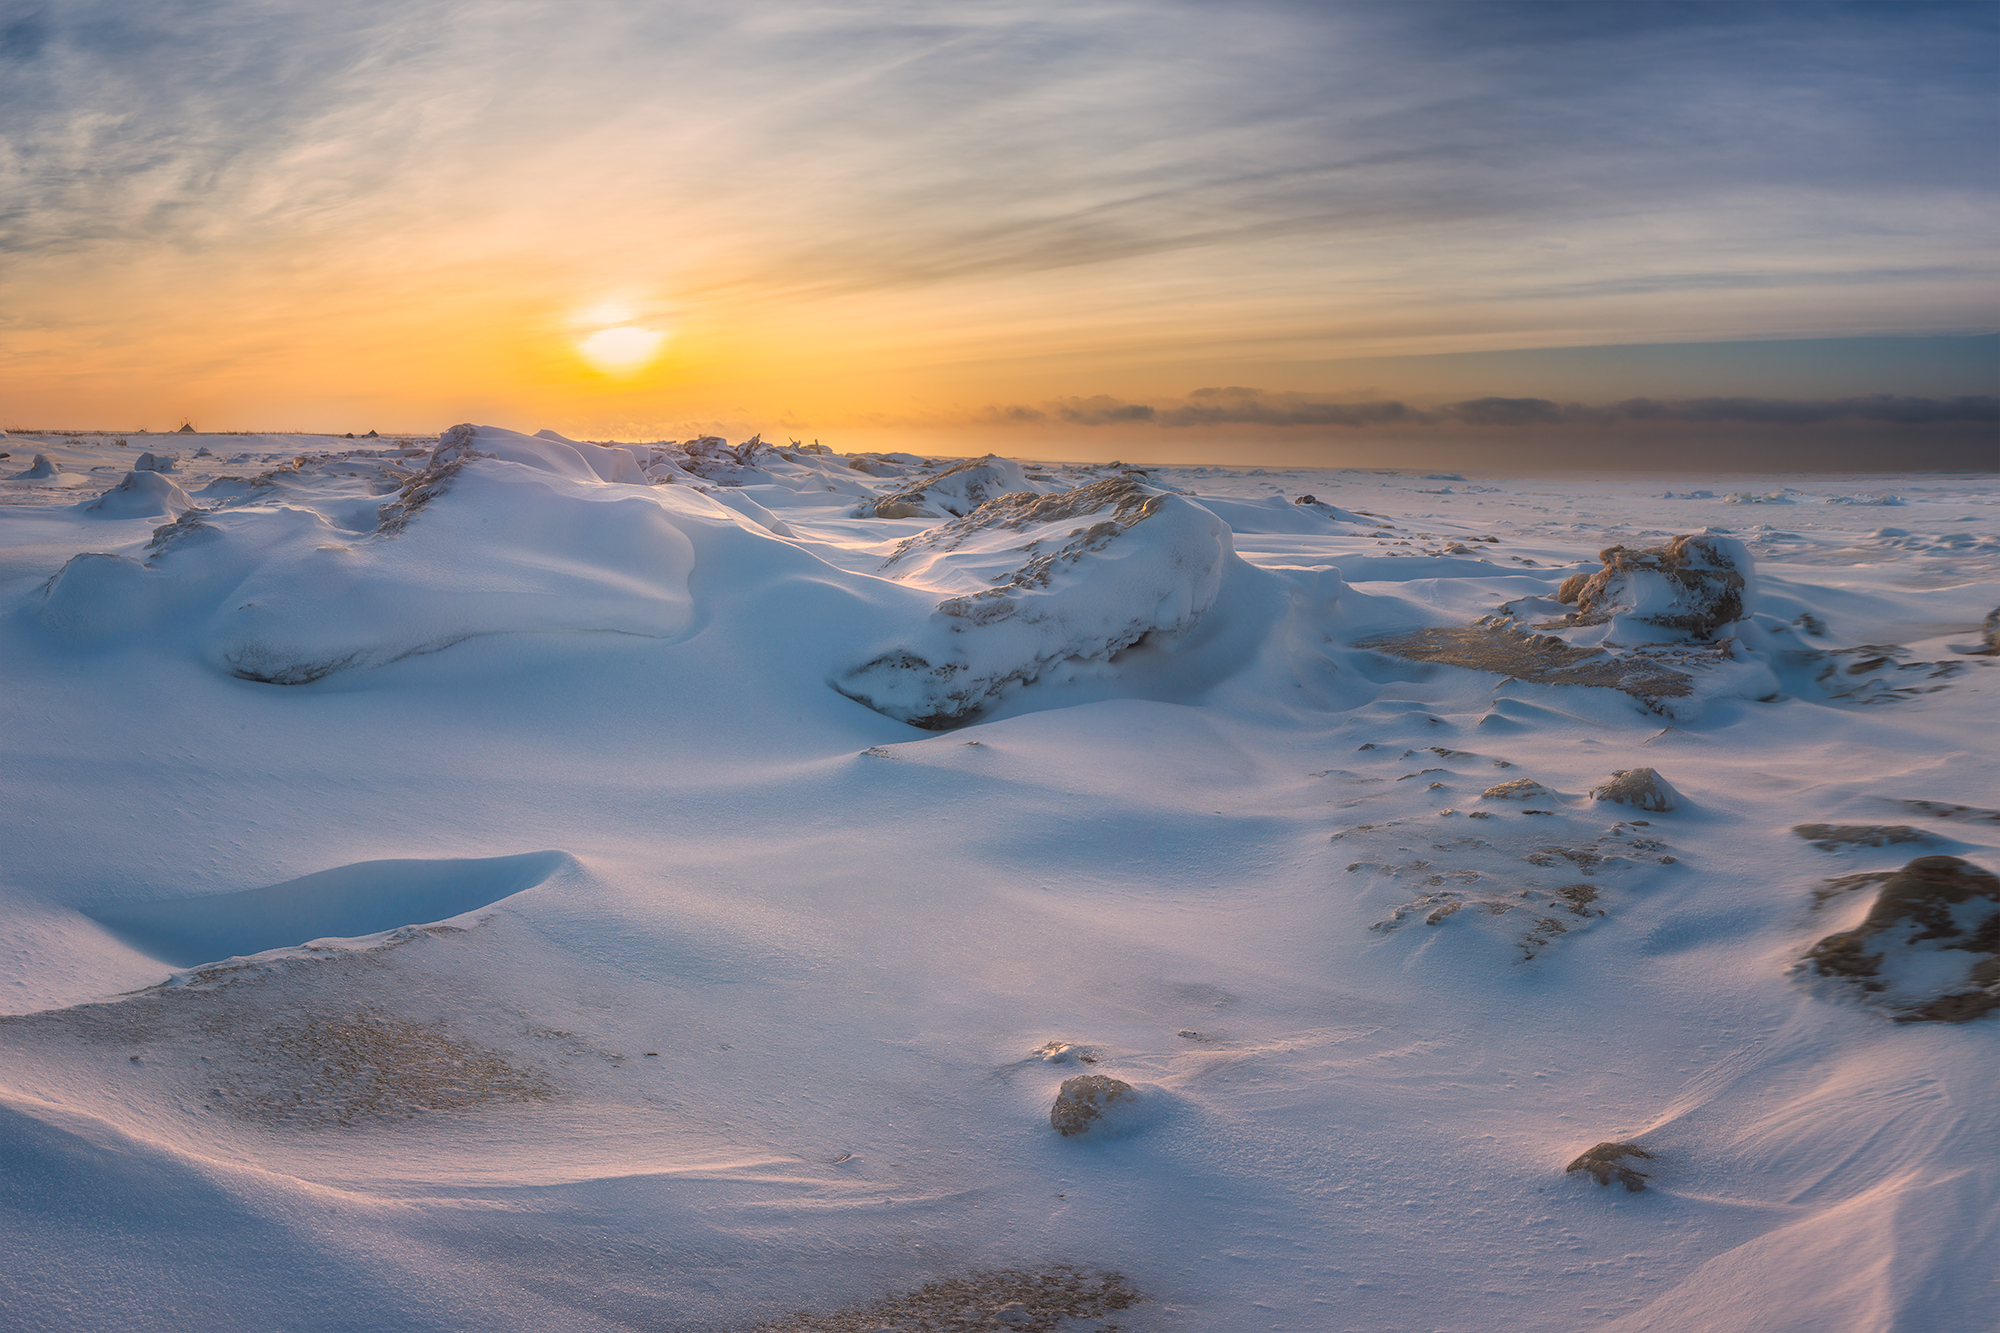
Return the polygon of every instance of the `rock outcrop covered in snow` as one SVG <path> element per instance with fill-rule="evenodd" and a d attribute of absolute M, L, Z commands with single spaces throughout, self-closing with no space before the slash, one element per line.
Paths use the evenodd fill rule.
<path fill-rule="evenodd" d="M 1865 919 L 1854 928 L 1826 936 L 1815 944 L 1804 960 L 1817 975 L 1851 982 L 1873 1001 L 1886 1007 L 1898 1022 L 1966 1022 L 2000 1008 L 2000 877 L 1955 856 L 1931 856 L 1914 859 L 1886 881 Z"/>
<path fill-rule="evenodd" d="M 1747 628 L 1754 570 L 1750 551 L 1735 539 L 1711 534 L 1678 535 L 1665 545 L 1637 550 L 1616 545 L 1598 553 L 1604 565 L 1593 573 L 1568 575 L 1556 590 L 1553 602 L 1577 608 L 1558 618 L 1526 626 L 1516 613 L 1540 599 L 1521 599 L 1465 627 L 1407 631 L 1360 640 L 1358 646 L 1413 660 L 1491 671 L 1538 684 L 1598 686 L 1620 690 L 1653 711 L 1684 721 L 1699 713 L 1703 696 L 1775 697 L 1781 690 L 1765 653 L 1744 647 L 1737 636 Z"/>
<path fill-rule="evenodd" d="M 1663 546 L 1639 549 L 1614 546 L 1598 553 L 1605 567 L 1584 580 L 1574 591 L 1578 619 L 1614 619 L 1651 630 L 1655 638 L 1713 640 L 1727 626 L 1745 618 L 1754 563 L 1747 547 L 1733 538 L 1711 534 L 1679 535 Z"/>
<path fill-rule="evenodd" d="M 917 631 L 839 678 L 835 688 L 874 709 L 926 729 L 943 730 L 968 722 L 1012 685 L 1034 681 L 1057 662 L 1103 661 L 1149 635 L 1172 636 L 1189 631 L 1212 605 L 1234 552 L 1228 527 L 1201 506 L 1120 476 L 1050 496 L 1019 492 L 985 502 L 971 513 L 903 542 L 883 565 L 885 575 L 949 593 Z"/>
<path fill-rule="evenodd" d="M 863 503 L 860 515 L 884 518 L 963 518 L 994 499 L 1015 493 L 1039 491 L 1014 461 L 989 454 L 983 458 L 961 461 L 911 487 Z"/>
<path fill-rule="evenodd" d="M 1667 812 L 1677 808 L 1684 798 L 1652 768 L 1638 768 L 1614 772 L 1610 779 L 1592 790 L 1591 795 L 1596 801 L 1630 805 L 1638 809 L 1651 812 Z"/>

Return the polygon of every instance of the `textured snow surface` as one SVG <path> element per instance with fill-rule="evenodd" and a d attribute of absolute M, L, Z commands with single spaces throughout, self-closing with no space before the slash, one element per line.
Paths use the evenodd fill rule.
<path fill-rule="evenodd" d="M 1999 674 L 1982 623 L 2000 600 L 2000 485 L 1992 476 L 1626 477 L 1255 472 L 919 458 L 714 439 L 619 446 L 468 426 L 423 438 L 13 436 L 12 454 L 49 460 L 0 490 L 0 1328 L 743 1330 L 806 1309 L 847 1330 L 968 1293 L 968 1329 L 1043 1319 L 1014 1292 L 1137 1291 L 1068 1330 L 1919 1330 L 1990 1325 L 2000 1216 L 2000 1017 L 1900 1024 L 1880 993 L 1801 964 L 1816 942 L 1862 925 L 1888 876 L 1922 855 L 2000 871 Z M 1884 985 L 1921 999 L 1961 986 L 1971 954 L 1923 939 L 1882 961 Z M 1605 1142 L 1650 1152 L 1641 1193 L 1563 1167 Z M 1066 1080 L 1101 1077 L 1096 1100 L 1091 1132 L 1063 1136 L 1051 1119 Z M 1911 839 L 1801 837 L 1807 826 L 1912 829 Z M 145 443 L 171 445 L 171 473 L 134 468 Z"/>

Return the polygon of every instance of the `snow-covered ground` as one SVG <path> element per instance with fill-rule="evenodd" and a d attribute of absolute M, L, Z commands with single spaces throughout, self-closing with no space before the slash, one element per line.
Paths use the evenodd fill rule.
<path fill-rule="evenodd" d="M 0 444 L 0 1326 L 23 1329 L 792 1329 L 1931 1330 L 1986 1328 L 2000 1290 L 2000 1019 L 1896 1021 L 1984 1006 L 2000 917 L 1971 867 L 2000 870 L 1999 674 L 1983 619 L 2000 603 L 2000 480 L 1993 476 L 1541 476 L 1103 467 L 687 444 L 613 447 L 461 427 L 434 438 L 59 435 Z M 1922 898 L 1926 929 L 1875 905 L 1891 870 L 1934 857 L 1957 898 Z M 1093 1120 L 1050 1122 L 1064 1080 L 1099 1075 L 1130 1085 Z M 1563 1168 L 1604 1143 L 1638 1146 L 1639 1193 Z M 1807 961 L 1841 931 L 1880 953 L 1876 973 Z"/>

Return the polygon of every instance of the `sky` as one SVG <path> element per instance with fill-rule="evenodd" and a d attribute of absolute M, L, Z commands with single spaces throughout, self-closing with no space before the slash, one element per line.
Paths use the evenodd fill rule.
<path fill-rule="evenodd" d="M 1215 462 L 1528 464 L 1578 456 L 1742 458 L 1805 466 L 2000 466 L 2000 242 L 1995 236 L 2000 8 L 1988 3 L 1689 3 L 717 3 L 650 0 L 342 0 L 0 0 L 0 426 L 432 431 L 462 419 L 597 438 L 819 438 L 836 448 Z"/>

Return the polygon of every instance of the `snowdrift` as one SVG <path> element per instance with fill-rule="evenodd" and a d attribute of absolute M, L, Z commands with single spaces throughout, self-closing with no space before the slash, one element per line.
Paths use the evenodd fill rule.
<path fill-rule="evenodd" d="M 1991 477 L 1705 478 L 1707 498 L 1661 497 L 1661 482 L 963 461 L 751 439 L 610 444 L 470 426 L 406 439 L 177 435 L 175 472 L 138 471 L 110 435 L 18 442 L 115 501 L 91 510 L 51 479 L 0 477 L 0 812 L 0 1306 L 31 1326 L 375 1329 L 878 1328 L 935 1321 L 1011 1326 L 1669 1329 L 1975 1328 L 1989 1322 L 2000 909 L 2000 763 L 1989 744 L 2000 556 Z M 1856 498 L 1895 492 L 1900 528 Z M 1739 489 L 1790 503 L 1724 507 Z"/>

